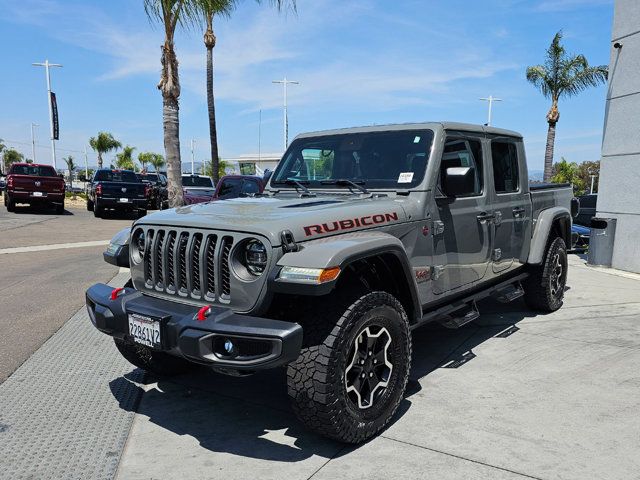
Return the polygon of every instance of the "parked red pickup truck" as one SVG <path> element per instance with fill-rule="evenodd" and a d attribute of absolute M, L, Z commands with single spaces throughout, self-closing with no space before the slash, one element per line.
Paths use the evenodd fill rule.
<path fill-rule="evenodd" d="M 64 179 L 60 177 L 52 166 L 46 165 L 22 163 L 15 163 L 11 167 L 7 176 L 4 202 L 8 211 L 13 212 L 16 204 L 42 205 L 55 207 L 57 213 L 61 215 L 64 211 L 65 185 Z"/>

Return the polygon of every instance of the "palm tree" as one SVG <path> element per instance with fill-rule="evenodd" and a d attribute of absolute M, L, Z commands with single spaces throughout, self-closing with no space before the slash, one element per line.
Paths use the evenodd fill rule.
<path fill-rule="evenodd" d="M 74 163 L 74 158 L 70 155 L 66 157 L 63 157 L 63 161 L 66 163 L 68 171 L 69 182 L 69 186 L 73 192 L 72 186 L 73 176 L 73 172 L 76 168 L 75 161 Z M 74 200 L 75 198 L 75 192 L 74 194 Z"/>
<path fill-rule="evenodd" d="M 116 150 L 122 147 L 121 143 L 115 139 L 111 133 L 107 132 L 99 132 L 97 137 L 91 137 L 89 140 L 89 144 L 93 150 L 97 152 L 98 158 L 98 167 L 102 169 L 103 163 L 102 155 L 111 151 Z"/>
<path fill-rule="evenodd" d="M 0 154 L 4 153 L 3 152 L 6 148 L 6 146 L 3 139 L 0 139 Z M 4 162 L 4 161 L 1 163 L 0 164 L 0 174 L 3 168 Z"/>
<path fill-rule="evenodd" d="M 149 152 L 140 152 L 138 155 L 138 162 L 140 163 L 142 172 L 147 170 L 147 166 L 150 162 L 150 156 L 153 155 Z"/>
<path fill-rule="evenodd" d="M 167 162 L 168 192 L 168 201 L 171 208 L 183 205 L 184 201 L 182 186 L 179 129 L 179 104 L 180 88 L 177 58 L 173 42 L 177 25 L 188 26 L 197 23 L 200 17 L 201 5 L 198 0 L 144 0 L 145 10 L 150 20 L 159 22 L 164 28 L 164 43 L 161 49 L 161 71 L 160 80 L 157 86 L 163 96 L 163 115 L 164 145 Z"/>
<path fill-rule="evenodd" d="M 134 170 L 135 168 L 135 164 L 133 158 L 133 152 L 135 148 L 128 145 L 124 147 L 122 152 L 116 155 L 116 166 L 121 169 Z"/>
<path fill-rule="evenodd" d="M 24 155 L 18 151 L 13 148 L 9 148 L 4 151 L 3 161 L 4 163 L 5 172 L 8 172 L 10 168 L 13 163 L 19 163 L 24 161 Z"/>
<path fill-rule="evenodd" d="M 161 154 L 155 153 L 150 153 L 149 162 L 154 168 L 154 169 L 157 173 L 166 163 L 164 158 Z"/>
<path fill-rule="evenodd" d="M 544 64 L 528 67 L 526 73 L 527 80 L 540 90 L 542 94 L 552 102 L 550 110 L 547 114 L 548 130 L 545 154 L 544 181 L 549 181 L 552 175 L 552 171 L 556 126 L 560 116 L 558 108 L 558 103 L 561 98 L 573 96 L 590 87 L 598 86 L 606 81 L 608 74 L 608 69 L 607 65 L 595 66 L 590 66 L 586 58 L 582 55 L 568 55 L 561 43 L 563 32 L 559 31 L 554 37 L 550 46 L 547 50 Z"/>
<path fill-rule="evenodd" d="M 213 49 L 216 44 L 216 37 L 213 30 L 213 21 L 215 16 L 220 16 L 229 17 L 237 5 L 238 0 L 199 0 L 200 6 L 205 18 L 206 28 L 204 35 L 204 42 L 207 52 L 207 65 L 206 69 L 207 95 L 212 166 L 207 170 L 213 172 L 212 177 L 215 185 L 217 184 L 220 175 L 219 158 L 213 84 Z M 290 7 L 294 12 L 296 9 L 296 4 L 295 0 L 272 0 L 269 2 L 280 10 L 286 7 Z"/>

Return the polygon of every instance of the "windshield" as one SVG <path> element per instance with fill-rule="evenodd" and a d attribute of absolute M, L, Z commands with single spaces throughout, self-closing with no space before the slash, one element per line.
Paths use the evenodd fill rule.
<path fill-rule="evenodd" d="M 189 176 L 182 176 L 183 187 L 204 187 L 213 188 L 213 184 L 211 178 L 207 177 L 192 176 L 188 175 Z"/>
<path fill-rule="evenodd" d="M 158 175 L 156 174 L 136 174 L 141 181 L 145 182 L 156 183 L 158 180 Z"/>
<path fill-rule="evenodd" d="M 419 184 L 424 177 L 433 135 L 432 130 L 405 130 L 386 132 L 372 132 L 332 135 L 297 139 L 293 143 L 278 166 L 272 178 L 272 185 L 286 185 L 288 180 L 294 180 L 302 183 L 310 188 L 335 184 L 335 181 L 348 180 L 372 188 L 411 188 Z"/>
<path fill-rule="evenodd" d="M 260 193 L 260 186 L 256 181 L 247 179 L 237 178 L 228 178 L 223 180 L 218 193 L 218 198 L 223 199 L 236 198 L 242 196 Z"/>
<path fill-rule="evenodd" d="M 57 176 L 56 172 L 53 167 L 49 166 L 18 165 L 13 165 L 9 173 L 15 175 L 43 176 L 44 177 L 53 177 Z"/>
<path fill-rule="evenodd" d="M 113 170 L 98 170 L 95 174 L 94 181 L 99 182 L 114 182 L 137 183 L 141 183 L 137 176 L 133 172 L 129 171 Z"/>

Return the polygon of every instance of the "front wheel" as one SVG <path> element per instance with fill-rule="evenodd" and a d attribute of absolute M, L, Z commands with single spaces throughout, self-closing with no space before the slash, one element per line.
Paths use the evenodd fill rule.
<path fill-rule="evenodd" d="M 526 303 L 530 308 L 546 312 L 552 312 L 557 310 L 562 307 L 567 277 L 567 270 L 568 264 L 566 248 L 566 244 L 562 238 L 557 237 L 550 242 L 545 256 L 543 264 L 532 266 L 529 272 L 529 276 L 523 283 L 525 294 L 524 298 Z"/>
<path fill-rule="evenodd" d="M 400 404 L 407 383 L 411 360 L 411 340 L 407 316 L 400 302 L 390 294 L 383 292 L 373 292 L 363 296 L 344 309 L 332 330 L 320 344 L 304 347 L 297 360 L 288 366 L 288 390 L 296 415 L 309 428 L 325 436 L 347 443 L 360 443 L 375 435 L 385 428 Z"/>

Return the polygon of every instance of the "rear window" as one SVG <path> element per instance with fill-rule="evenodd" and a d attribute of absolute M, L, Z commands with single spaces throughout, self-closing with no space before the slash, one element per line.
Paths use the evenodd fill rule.
<path fill-rule="evenodd" d="M 50 166 L 44 166 L 22 165 L 13 165 L 9 173 L 15 175 L 43 176 L 44 177 L 53 177 L 57 176 L 56 171 Z"/>
<path fill-rule="evenodd" d="M 225 179 L 220 186 L 218 196 L 222 199 L 231 198 L 235 198 L 239 196 L 242 183 L 242 179 L 236 178 L 232 178 L 230 179 Z"/>
<path fill-rule="evenodd" d="M 152 183 L 156 183 L 158 180 L 158 175 L 156 174 L 136 174 L 137 177 L 142 181 L 144 181 Z"/>
<path fill-rule="evenodd" d="M 141 183 L 137 176 L 133 172 L 129 171 L 109 170 L 100 170 L 95 173 L 94 181 L 107 182 Z"/>
<path fill-rule="evenodd" d="M 193 176 L 187 175 L 189 176 L 182 176 L 183 187 L 208 187 L 213 188 L 213 184 L 211 178 L 207 177 L 203 177 Z"/>

